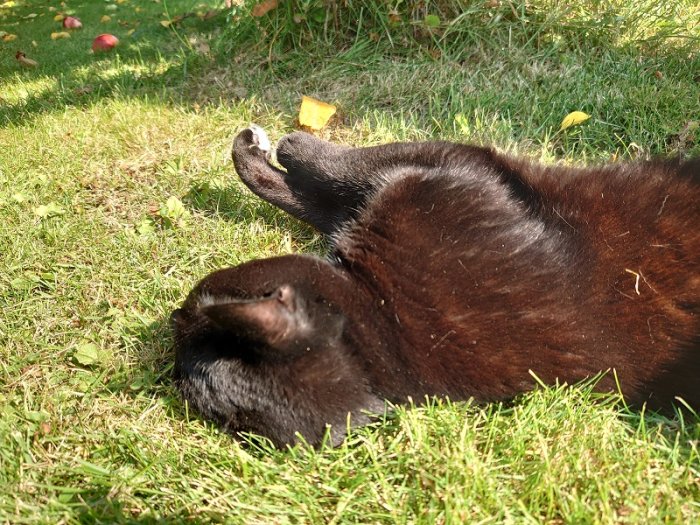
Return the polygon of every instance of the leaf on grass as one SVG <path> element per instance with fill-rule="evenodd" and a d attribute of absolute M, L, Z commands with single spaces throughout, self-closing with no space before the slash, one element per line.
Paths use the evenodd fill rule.
<path fill-rule="evenodd" d="M 257 17 L 261 17 L 278 7 L 278 0 L 264 0 L 253 7 L 251 11 L 252 16 Z"/>
<path fill-rule="evenodd" d="M 110 21 L 111 21 L 111 17 L 107 15 L 103 15 L 100 19 L 101 24 L 102 23 L 106 23 Z"/>
<path fill-rule="evenodd" d="M 44 436 L 48 435 L 51 432 L 52 428 L 50 422 L 46 421 L 42 421 L 39 426 L 39 432 L 38 430 L 39 435 Z"/>
<path fill-rule="evenodd" d="M 439 15 L 430 14 L 425 16 L 424 22 L 425 26 L 432 29 L 440 26 L 441 21 Z"/>
<path fill-rule="evenodd" d="M 186 209 L 181 200 L 174 196 L 171 196 L 165 203 L 161 204 L 156 214 L 161 219 L 164 226 L 168 228 L 172 228 L 176 226 L 183 226 L 189 216 L 189 211 Z"/>
<path fill-rule="evenodd" d="M 68 38 L 70 38 L 70 33 L 63 31 L 61 32 L 52 32 L 51 35 L 51 39 L 54 40 Z"/>
<path fill-rule="evenodd" d="M 311 97 L 303 96 L 299 114 L 299 124 L 314 130 L 320 130 L 325 126 L 336 111 L 336 107 L 321 101 L 315 99 Z"/>
<path fill-rule="evenodd" d="M 454 120 L 456 129 L 463 135 L 469 135 L 471 130 L 468 118 L 464 114 L 460 113 L 455 116 Z"/>
<path fill-rule="evenodd" d="M 188 213 L 180 199 L 172 195 L 166 202 L 164 208 L 161 208 L 161 212 L 162 214 L 164 209 L 166 214 L 170 216 L 175 217 L 181 216 Z"/>
<path fill-rule="evenodd" d="M 167 20 L 161 20 L 160 23 L 160 25 L 166 28 L 170 27 L 171 23 L 171 21 Z"/>
<path fill-rule="evenodd" d="M 101 357 L 100 349 L 93 343 L 88 342 L 78 345 L 73 355 L 73 359 L 79 364 L 85 366 L 90 366 L 99 362 Z"/>
<path fill-rule="evenodd" d="M 62 14 L 58 14 L 54 16 L 53 20 L 58 22 L 62 21 L 65 17 L 66 16 Z"/>
<path fill-rule="evenodd" d="M 155 224 L 151 218 L 145 218 L 136 226 L 136 230 L 139 235 L 143 236 L 147 236 L 155 232 Z"/>
<path fill-rule="evenodd" d="M 15 57 L 18 62 L 24 66 L 29 67 L 36 67 L 38 64 L 35 60 L 28 58 L 25 53 L 21 51 L 17 51 Z"/>
<path fill-rule="evenodd" d="M 54 202 L 52 202 L 46 205 L 41 205 L 37 207 L 33 210 L 35 215 L 43 219 L 53 217 L 64 214 L 66 212 L 59 205 Z"/>
<path fill-rule="evenodd" d="M 129 385 L 129 389 L 137 391 L 145 388 L 149 388 L 153 386 L 157 378 L 152 372 L 148 371 L 144 371 L 141 375 L 134 377 L 134 378 Z"/>
<path fill-rule="evenodd" d="M 2 36 L 2 40 L 5 42 L 9 42 L 13 41 L 17 39 L 17 35 L 15 34 L 11 34 L 7 33 Z"/>
<path fill-rule="evenodd" d="M 11 288 L 17 291 L 29 291 L 39 286 L 40 282 L 40 278 L 34 274 L 26 273 L 24 277 L 18 277 L 11 280 L 10 283 Z"/>
<path fill-rule="evenodd" d="M 591 116 L 581 111 L 575 111 L 568 114 L 563 120 L 560 127 L 560 132 L 572 126 L 580 124 L 584 122 L 590 118 Z"/>
<path fill-rule="evenodd" d="M 25 418 L 30 421 L 36 423 L 40 423 L 48 420 L 50 416 L 49 413 L 43 410 L 36 411 L 30 410 L 25 410 Z"/>

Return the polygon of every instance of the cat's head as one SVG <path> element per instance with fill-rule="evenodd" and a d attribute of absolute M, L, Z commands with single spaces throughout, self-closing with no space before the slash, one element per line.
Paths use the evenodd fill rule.
<path fill-rule="evenodd" d="M 246 431 L 266 436 L 278 445 L 294 442 L 297 431 L 309 442 L 316 443 L 322 438 L 327 424 L 332 425 L 331 436 L 336 443 L 345 435 L 348 412 L 356 412 L 355 422 L 364 423 L 361 409 L 378 409 L 376 399 L 370 395 L 361 368 L 355 361 L 346 344 L 346 317 L 342 310 L 345 278 L 324 261 L 310 257 L 289 256 L 256 261 L 215 272 L 200 282 L 190 294 L 181 308 L 172 313 L 172 323 L 176 344 L 175 381 L 185 399 L 207 418 L 215 420 L 231 433 Z"/>

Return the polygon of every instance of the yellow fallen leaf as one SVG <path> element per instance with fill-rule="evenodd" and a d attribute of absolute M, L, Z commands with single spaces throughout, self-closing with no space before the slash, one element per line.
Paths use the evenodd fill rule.
<path fill-rule="evenodd" d="M 62 14 L 58 14 L 54 16 L 53 20 L 56 21 L 61 21 L 66 17 Z"/>
<path fill-rule="evenodd" d="M 131 36 L 135 31 L 135 29 L 132 29 L 128 30 L 126 34 L 128 35 L 126 36 Z"/>
<path fill-rule="evenodd" d="M 107 15 L 104 15 L 100 18 L 100 22 L 105 23 L 111 21 L 111 17 Z"/>
<path fill-rule="evenodd" d="M 65 32 L 52 32 L 51 35 L 51 39 L 54 40 L 66 38 L 70 38 L 71 35 L 67 32 L 63 31 Z"/>
<path fill-rule="evenodd" d="M 580 111 L 575 111 L 568 114 L 563 120 L 560 127 L 560 132 L 572 126 L 580 124 L 584 122 L 590 118 L 590 115 Z"/>
<path fill-rule="evenodd" d="M 167 20 L 162 20 L 161 22 L 160 20 L 160 25 L 166 28 L 170 26 L 171 25 L 171 21 Z"/>
<path fill-rule="evenodd" d="M 329 120 L 336 112 L 336 107 L 326 103 L 307 96 L 303 96 L 299 114 L 299 124 L 310 128 L 313 130 L 320 130 L 327 124 Z"/>
<path fill-rule="evenodd" d="M 9 42 L 13 41 L 17 39 L 17 35 L 13 34 L 5 34 L 2 38 L 3 41 L 5 42 Z"/>

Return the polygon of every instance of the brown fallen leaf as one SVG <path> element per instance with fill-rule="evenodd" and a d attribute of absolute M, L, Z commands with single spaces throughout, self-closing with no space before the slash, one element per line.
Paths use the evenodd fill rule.
<path fill-rule="evenodd" d="M 39 433 L 44 436 L 49 434 L 51 431 L 51 424 L 47 421 L 45 421 L 40 424 L 39 429 Z"/>
<path fill-rule="evenodd" d="M 25 53 L 21 51 L 17 51 L 15 57 L 19 63 L 26 67 L 35 67 L 39 64 L 35 60 L 28 58 L 27 58 Z"/>
<path fill-rule="evenodd" d="M 257 17 L 261 17 L 278 7 L 278 0 L 264 0 L 253 7 L 251 11 L 252 16 Z"/>

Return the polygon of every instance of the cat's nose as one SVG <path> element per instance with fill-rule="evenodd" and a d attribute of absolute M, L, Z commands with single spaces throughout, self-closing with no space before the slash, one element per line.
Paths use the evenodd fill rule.
<path fill-rule="evenodd" d="M 295 311 L 295 294 L 293 289 L 290 285 L 286 285 L 286 284 L 279 287 L 276 293 L 276 298 L 278 302 L 285 306 L 288 310 Z"/>

